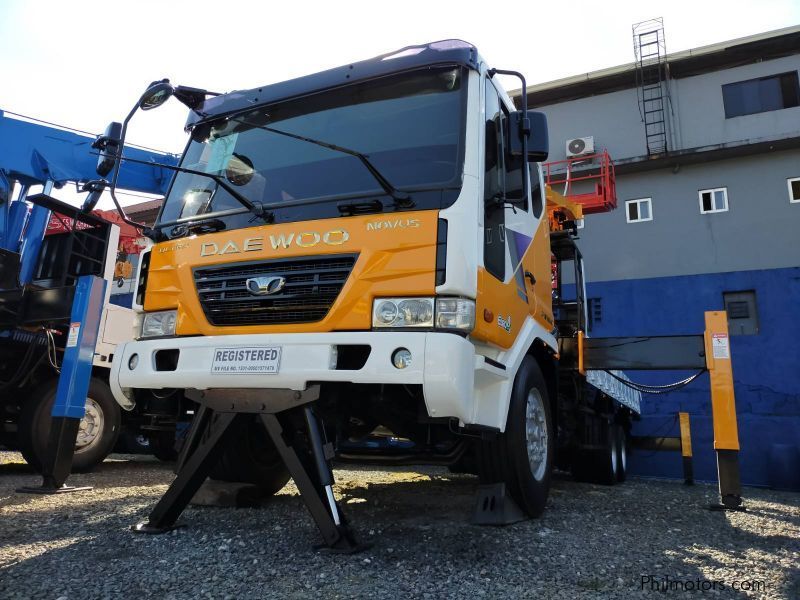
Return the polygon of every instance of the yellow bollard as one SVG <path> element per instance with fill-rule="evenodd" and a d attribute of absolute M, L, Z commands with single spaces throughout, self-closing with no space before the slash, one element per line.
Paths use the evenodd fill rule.
<path fill-rule="evenodd" d="M 710 382 L 714 436 L 714 445 L 717 457 L 719 489 L 721 504 L 711 506 L 715 509 L 743 510 L 738 456 L 739 444 L 732 371 L 730 341 L 728 330 L 727 316 L 725 311 L 707 311 L 705 315 L 705 334 L 704 332 L 706 363 L 710 377 Z"/>

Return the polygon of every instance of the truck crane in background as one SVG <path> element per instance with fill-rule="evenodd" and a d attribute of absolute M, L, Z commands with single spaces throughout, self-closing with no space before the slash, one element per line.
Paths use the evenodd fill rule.
<path fill-rule="evenodd" d="M 52 190 L 68 183 L 85 184 L 96 181 L 97 150 L 92 148 L 95 138 L 64 128 L 9 116 L 0 111 L 0 312 L 0 446 L 21 451 L 28 464 L 41 470 L 49 433 L 51 409 L 55 400 L 65 347 L 70 341 L 70 311 L 79 277 L 94 274 L 107 281 L 84 416 L 80 421 L 72 469 L 85 472 L 103 460 L 114 447 L 121 429 L 133 436 L 145 434 L 157 452 L 168 456 L 174 436 L 176 406 L 143 407 L 139 411 L 124 414 L 108 388 L 108 373 L 116 345 L 131 338 L 134 314 L 131 308 L 114 304 L 115 291 L 134 268 L 141 230 L 126 222 L 115 211 L 81 210 L 50 197 Z M 157 165 L 175 163 L 174 156 L 130 147 L 127 154 L 146 163 L 127 170 L 117 182 L 121 188 L 149 194 L 163 194 L 171 174 Z M 95 205 L 102 190 L 89 183 L 88 190 Z"/>

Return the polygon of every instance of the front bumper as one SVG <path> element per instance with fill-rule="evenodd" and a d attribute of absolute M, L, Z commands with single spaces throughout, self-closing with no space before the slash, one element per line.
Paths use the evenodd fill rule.
<path fill-rule="evenodd" d="M 432 417 L 456 417 L 463 423 L 472 423 L 476 358 L 474 345 L 458 335 L 447 333 L 402 331 L 378 332 L 355 332 L 239 335 L 158 339 L 127 342 L 118 346 L 113 361 L 110 376 L 110 387 L 118 402 L 127 410 L 133 407 L 131 389 L 279 389 L 304 390 L 311 384 L 330 382 L 349 382 L 357 384 L 422 384 L 428 414 Z M 272 374 L 211 373 L 215 349 L 236 347 L 281 347 L 279 372 Z M 331 358 L 339 345 L 369 345 L 370 354 L 362 368 L 355 370 L 336 369 Z M 159 350 L 178 350 L 177 367 L 172 370 L 161 370 L 154 357 Z M 412 364 L 403 370 L 394 367 L 391 358 L 395 350 L 402 347 L 412 353 Z M 138 354 L 138 363 L 131 369 L 128 362 L 133 354 Z"/>

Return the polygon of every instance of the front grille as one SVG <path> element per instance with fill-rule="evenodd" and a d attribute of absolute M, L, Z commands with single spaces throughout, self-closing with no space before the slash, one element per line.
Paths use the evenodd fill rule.
<path fill-rule="evenodd" d="M 315 322 L 324 318 L 340 293 L 355 263 L 357 255 L 347 254 L 228 264 L 221 266 L 195 268 L 193 272 L 200 303 L 210 324 L 218 326 L 283 324 Z M 250 294 L 245 283 L 249 277 L 278 276 L 286 278 L 284 287 L 276 293 L 261 296 Z"/>

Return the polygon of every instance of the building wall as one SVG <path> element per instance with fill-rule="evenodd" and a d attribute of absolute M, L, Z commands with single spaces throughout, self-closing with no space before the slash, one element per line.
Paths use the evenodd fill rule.
<path fill-rule="evenodd" d="M 684 166 L 677 171 L 664 169 L 617 176 L 618 209 L 607 213 L 587 216 L 578 244 L 584 256 L 588 280 L 593 281 L 620 280 L 800 266 L 800 203 L 790 203 L 786 178 L 800 177 L 800 149 Z M 701 214 L 698 190 L 727 186 L 729 211 L 725 212 Z M 652 221 L 627 223 L 625 201 L 645 197 L 652 198 Z"/>
<path fill-rule="evenodd" d="M 721 85 L 800 69 L 800 55 L 711 72 L 670 82 L 674 109 L 672 150 L 704 149 L 711 160 L 672 168 L 622 174 L 617 177 L 618 210 L 586 217 L 578 243 L 585 260 L 588 296 L 602 306 L 589 334 L 595 337 L 694 334 L 703 333 L 705 311 L 724 309 L 723 292 L 755 291 L 759 329 L 757 335 L 732 335 L 733 370 L 741 446 L 741 476 L 745 484 L 771 485 L 770 455 L 777 443 L 800 448 L 800 203 L 790 203 L 786 179 L 800 176 L 800 149 L 746 155 L 720 160 L 714 148 L 800 136 L 800 107 L 725 119 Z M 565 139 L 593 135 L 598 149 L 607 148 L 614 159 L 623 160 L 647 155 L 635 88 L 541 107 L 549 119 L 552 161 L 565 159 Z M 716 480 L 716 471 L 708 378 L 706 374 L 682 390 L 643 398 L 643 418 L 634 424 L 633 435 L 678 436 L 677 411 L 690 412 L 697 479 Z M 633 455 L 630 465 L 633 474 L 682 478 L 680 454 L 643 452 Z M 728 212 L 701 214 L 698 190 L 727 187 Z M 652 198 L 652 221 L 627 224 L 625 200 Z M 688 372 L 629 372 L 631 379 L 657 385 L 685 378 Z"/>
<path fill-rule="evenodd" d="M 791 56 L 670 81 L 670 89 L 674 116 L 673 125 L 674 138 L 670 143 L 670 150 L 680 150 L 725 144 L 732 145 L 763 140 L 800 136 L 800 107 L 725 119 L 721 85 L 800 69 L 800 54 Z M 566 158 L 565 141 L 576 137 L 594 136 L 596 148 L 607 148 L 613 159 L 620 160 L 647 155 L 643 124 L 639 112 L 636 88 L 553 104 L 536 107 L 547 115 L 551 142 L 551 162 Z M 631 69 L 631 83 L 635 72 Z"/>
<path fill-rule="evenodd" d="M 643 123 L 640 117 L 635 88 L 536 108 L 544 112 L 548 120 L 550 147 L 549 161 L 557 161 L 566 159 L 566 140 L 579 137 L 593 136 L 597 149 L 607 148 L 613 159 L 619 159 L 647 155 Z M 631 70 L 631 81 L 635 75 Z"/>
<path fill-rule="evenodd" d="M 594 322 L 590 335 L 594 337 L 695 334 L 704 330 L 704 311 L 723 309 L 722 292 L 750 290 L 755 291 L 760 328 L 757 335 L 731 335 L 731 349 L 741 452 L 740 461 L 743 484 L 770 485 L 770 454 L 773 444 L 789 444 L 800 448 L 800 320 L 796 317 L 800 300 L 800 267 L 793 268 L 588 283 L 587 297 L 601 300 L 602 310 L 599 321 Z M 708 376 L 704 375 L 685 388 L 668 394 L 643 396 L 641 421 L 634 423 L 633 435 L 679 436 L 676 414 L 680 411 L 690 412 L 696 477 L 700 480 L 715 480 L 716 474 Z M 639 476 L 683 477 L 679 453 L 641 452 L 632 456 L 631 471 Z M 685 372 L 641 372 L 627 373 L 635 381 L 657 384 L 680 380 L 690 374 Z"/>
<path fill-rule="evenodd" d="M 724 110 L 721 85 L 762 77 L 800 69 L 800 53 L 793 56 L 722 70 L 682 79 L 675 80 L 672 89 L 677 117 L 675 130 L 678 135 L 678 149 L 697 148 L 715 144 L 750 143 L 768 139 L 795 137 L 800 135 L 800 107 L 796 107 L 726 119 Z"/>

